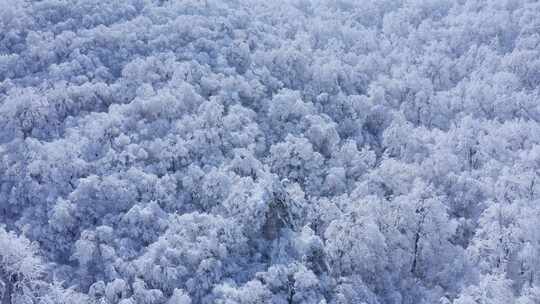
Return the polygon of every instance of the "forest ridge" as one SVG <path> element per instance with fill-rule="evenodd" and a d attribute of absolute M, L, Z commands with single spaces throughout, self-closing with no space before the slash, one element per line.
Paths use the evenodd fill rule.
<path fill-rule="evenodd" d="M 529 0 L 0 0 L 0 304 L 540 304 L 540 2 Z"/>

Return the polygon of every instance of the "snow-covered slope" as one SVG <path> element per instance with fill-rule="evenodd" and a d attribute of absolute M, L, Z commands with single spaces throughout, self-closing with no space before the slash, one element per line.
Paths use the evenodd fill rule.
<path fill-rule="evenodd" d="M 198 304 L 298 303 L 441 303 L 472 304 L 540 303 L 540 2 L 529 0 L 275 0 L 0 0 L 0 224 L 0 303 Z"/>

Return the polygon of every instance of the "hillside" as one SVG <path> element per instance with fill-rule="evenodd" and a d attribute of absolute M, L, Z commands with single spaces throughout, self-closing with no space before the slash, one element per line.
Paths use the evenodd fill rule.
<path fill-rule="evenodd" d="M 540 3 L 532 0 L 103 0 L 0 0 L 0 304 L 253 304 L 264 303 L 287 304 L 434 304 L 540 304 Z"/>

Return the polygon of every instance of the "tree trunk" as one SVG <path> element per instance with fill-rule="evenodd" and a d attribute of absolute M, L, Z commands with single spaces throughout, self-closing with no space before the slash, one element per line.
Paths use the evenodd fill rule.
<path fill-rule="evenodd" d="M 420 233 L 418 230 L 415 236 L 414 246 L 413 259 L 410 272 L 414 274 L 416 271 L 417 260 L 418 254 L 418 248 L 420 237 Z"/>
<path fill-rule="evenodd" d="M 422 199 L 422 206 L 414 212 L 421 215 L 420 216 L 420 217 L 416 232 L 414 238 L 413 260 L 412 263 L 410 272 L 414 274 L 416 274 L 416 270 L 418 261 L 418 256 L 420 248 L 420 244 L 419 243 L 421 239 L 422 234 L 424 233 L 423 229 L 423 225 L 425 220 L 426 215 L 426 211 L 423 205 L 424 201 Z"/>
<path fill-rule="evenodd" d="M 4 281 L 3 282 L 4 284 L 3 288 L 3 292 L 1 296 L 1 304 L 11 304 L 12 302 L 13 284 L 11 276 L 10 276 L 6 274 L 2 271 L 0 269 L 0 275 L 2 280 L 0 282 Z"/>

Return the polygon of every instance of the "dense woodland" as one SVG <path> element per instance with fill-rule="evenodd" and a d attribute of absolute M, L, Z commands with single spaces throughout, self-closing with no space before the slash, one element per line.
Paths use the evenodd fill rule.
<path fill-rule="evenodd" d="M 538 304 L 540 299 L 540 2 L 531 0 L 0 0 L 0 303 L 5 304 L 326 304 L 510 304 Z"/>

